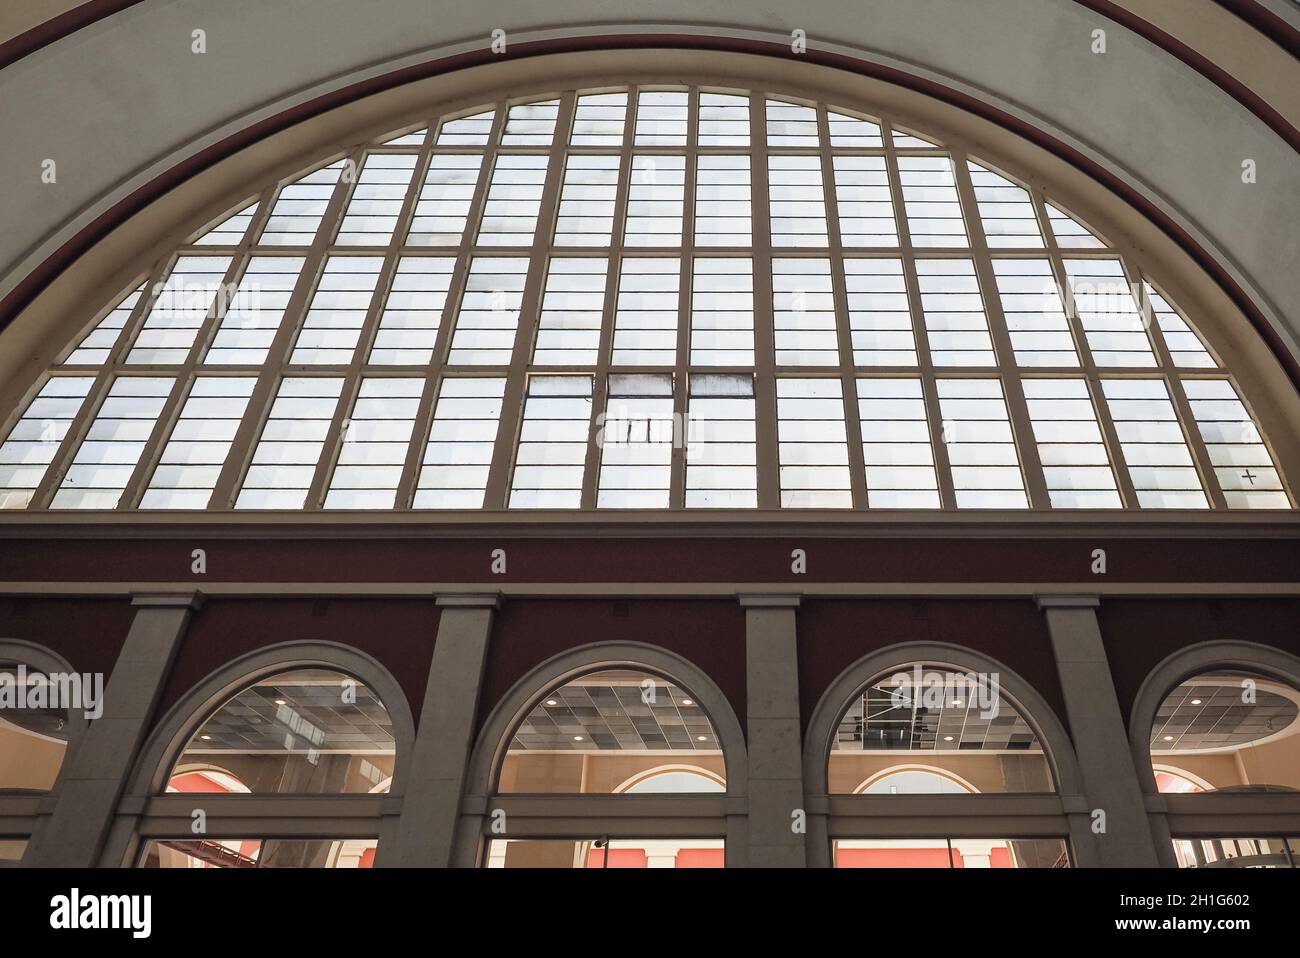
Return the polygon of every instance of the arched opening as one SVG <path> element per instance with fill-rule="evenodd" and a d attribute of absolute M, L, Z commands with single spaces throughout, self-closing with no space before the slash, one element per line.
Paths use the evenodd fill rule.
<path fill-rule="evenodd" d="M 671 801 L 726 793 L 726 761 L 716 729 L 694 693 L 673 679 L 629 664 L 625 667 L 606 668 L 571 677 L 538 696 L 512 731 L 497 777 L 499 795 L 567 795 L 589 799 L 604 795 L 622 802 Z M 718 822 L 717 837 L 694 836 L 611 837 L 598 817 L 581 824 L 582 800 L 573 807 L 586 836 L 570 838 L 493 838 L 487 846 L 487 867 L 651 868 L 722 867 L 724 860 L 723 824 Z"/>
<path fill-rule="evenodd" d="M 67 683 L 81 677 L 65 674 L 54 679 L 24 662 L 0 658 L 0 751 L 0 792 L 48 792 L 53 789 L 67 754 L 71 727 L 69 707 L 64 702 L 81 701 L 79 690 L 70 688 Z M 75 700 L 68 697 L 73 691 L 79 694 Z M 0 861 L 6 853 L 0 849 Z"/>
<path fill-rule="evenodd" d="M 1208 793 L 1239 794 L 1300 791 L 1300 692 L 1289 684 L 1262 673 L 1237 668 L 1202 671 L 1180 682 L 1165 695 L 1156 711 L 1149 738 L 1150 758 L 1158 792 L 1169 795 Z M 1240 837 L 1241 824 L 1225 822 L 1225 837 L 1173 837 L 1174 853 L 1179 867 L 1297 867 L 1300 839 L 1292 835 Z"/>
<path fill-rule="evenodd" d="M 1055 791 L 1050 766 L 1036 732 L 1022 712 L 1001 690 L 997 674 L 959 671 L 949 666 L 915 663 L 876 677 L 852 697 L 840 716 L 827 760 L 827 782 L 830 795 L 860 793 L 864 782 L 886 782 L 891 794 L 935 794 L 939 782 L 960 783 L 948 793 L 1041 793 Z M 929 770 L 880 776 L 902 764 L 922 766 Z"/>
<path fill-rule="evenodd" d="M 167 774 L 164 793 L 221 796 L 236 800 L 258 795 L 307 796 L 338 796 L 385 793 L 392 781 L 397 748 L 388 711 L 373 689 L 347 673 L 325 668 L 301 668 L 270 674 L 242 688 L 216 708 L 191 735 Z M 376 839 L 293 838 L 273 836 L 207 837 L 201 835 L 150 840 L 139 856 L 142 868 L 246 868 L 371 867 L 377 847 Z"/>

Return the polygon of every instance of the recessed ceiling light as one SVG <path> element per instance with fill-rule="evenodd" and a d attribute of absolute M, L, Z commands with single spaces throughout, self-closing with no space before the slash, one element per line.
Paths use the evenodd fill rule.
<path fill-rule="evenodd" d="M 283 706 L 287 704 L 286 700 L 282 699 L 276 699 L 274 703 L 278 706 Z"/>
<path fill-rule="evenodd" d="M 702 742 L 707 740 L 707 736 L 705 735 L 701 735 L 697 736 L 697 741 L 701 741 Z"/>
<path fill-rule="evenodd" d="M 945 736 L 943 741 L 949 742 L 953 741 L 953 736 Z"/>
<path fill-rule="evenodd" d="M 558 706 L 558 700 L 551 698 L 553 699 L 547 699 L 545 703 L 548 706 Z"/>
<path fill-rule="evenodd" d="M 211 741 L 212 735 L 204 734 L 200 736 L 201 740 L 207 741 Z"/>
<path fill-rule="evenodd" d="M 959 699 L 953 701 L 953 707 L 959 707 L 963 706 L 963 701 Z"/>
<path fill-rule="evenodd" d="M 1198 705 L 1202 704 L 1202 700 L 1200 699 L 1195 699 L 1191 700 L 1191 705 Z"/>
<path fill-rule="evenodd" d="M 1165 735 L 1164 737 L 1164 741 L 1172 741 L 1174 740 L 1174 736 L 1170 735 Z"/>
<path fill-rule="evenodd" d="M 574 741 L 583 741 L 584 737 L 580 735 L 575 735 L 573 738 Z"/>
<path fill-rule="evenodd" d="M 694 705 L 693 700 L 689 698 L 685 698 L 680 702 L 684 706 L 690 706 Z"/>

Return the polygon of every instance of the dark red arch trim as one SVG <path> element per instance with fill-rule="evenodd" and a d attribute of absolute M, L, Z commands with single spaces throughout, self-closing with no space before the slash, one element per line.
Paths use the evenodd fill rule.
<path fill-rule="evenodd" d="M 1155 205 L 1100 164 L 1038 128 L 975 97 L 900 70 L 846 56 L 810 49 L 804 54 L 793 54 L 788 45 L 737 38 L 663 34 L 579 37 L 514 44 L 511 48 L 511 58 L 592 50 L 670 48 L 739 52 L 814 63 L 873 77 L 918 91 L 992 121 L 1066 160 L 1117 194 L 1173 238 L 1220 286 L 1247 317 L 1300 390 L 1300 366 L 1248 295 L 1199 243 Z M 496 60 L 498 56 L 486 48 L 408 67 L 331 92 L 248 127 L 182 161 L 106 211 L 31 272 L 0 303 L 0 331 L 7 326 L 28 304 L 80 255 L 150 203 L 204 169 L 267 136 L 352 101 L 411 82 Z M 125 6 L 141 0 L 108 0 Z M 1107 0 L 1079 0 L 1093 5 Z"/>

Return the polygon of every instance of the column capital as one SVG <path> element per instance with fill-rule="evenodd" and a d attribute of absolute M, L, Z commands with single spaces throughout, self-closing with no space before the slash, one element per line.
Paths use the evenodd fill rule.
<path fill-rule="evenodd" d="M 1080 594 L 1048 594 L 1035 596 L 1036 605 L 1040 611 L 1054 608 L 1099 608 L 1100 601 L 1098 595 Z"/>
<path fill-rule="evenodd" d="M 798 608 L 802 597 L 798 594 L 754 594 L 740 594 L 736 597 L 743 608 Z"/>
<path fill-rule="evenodd" d="M 486 608 L 497 609 L 501 607 L 502 598 L 500 593 L 455 593 L 451 594 L 437 594 L 436 599 L 437 607 L 468 608 Z"/>
<path fill-rule="evenodd" d="M 142 608 L 187 608 L 194 612 L 201 609 L 207 598 L 202 592 L 195 590 L 188 592 L 166 593 L 131 593 L 131 603 L 133 607 Z"/>

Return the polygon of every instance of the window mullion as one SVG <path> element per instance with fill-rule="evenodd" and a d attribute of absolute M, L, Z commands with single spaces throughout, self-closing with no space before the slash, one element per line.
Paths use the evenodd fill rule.
<path fill-rule="evenodd" d="M 608 398 L 608 382 L 612 356 L 613 328 L 622 255 L 630 184 L 637 100 L 637 88 L 629 87 L 624 120 L 623 139 L 620 148 L 620 162 L 607 262 L 606 278 L 592 402 L 592 418 L 588 438 L 588 448 L 584 468 L 580 509 L 595 509 L 602 450 L 595 439 L 601 433 L 596 427 L 597 418 L 606 410 Z"/>
<path fill-rule="evenodd" d="M 912 245 L 896 151 L 893 144 L 892 124 L 882 117 L 881 127 L 885 161 L 897 233 L 917 359 L 917 370 L 921 378 L 923 394 L 942 510 L 956 509 L 956 496 L 943 429 L 943 420 L 937 392 L 936 373 L 930 352 L 928 335 L 924 327 L 924 313 L 915 262 L 915 251 Z M 854 400 L 857 394 L 855 383 Z"/>
<path fill-rule="evenodd" d="M 269 348 L 251 397 L 214 490 L 210 508 L 229 509 L 233 507 L 240 482 L 252 458 L 257 439 L 276 394 L 279 381 L 289 361 L 290 354 L 323 270 L 329 249 L 359 176 L 364 150 L 359 148 L 350 152 L 304 260 L 303 269 Z"/>
<path fill-rule="evenodd" d="M 862 442 L 862 433 L 858 406 L 854 356 L 844 266 L 844 254 L 839 224 L 839 211 L 833 167 L 832 152 L 827 111 L 824 103 L 816 106 L 825 210 L 831 269 L 832 293 L 835 306 L 841 387 L 843 398 L 852 501 L 855 511 L 867 508 L 865 461 Z"/>
<path fill-rule="evenodd" d="M 997 360 L 997 370 L 1003 382 L 1003 391 L 1015 437 L 1031 510 L 1044 510 L 1050 508 L 1050 497 L 1033 432 L 1032 426 L 998 289 L 965 154 L 954 150 L 951 154 L 956 184 L 971 247 L 971 254 L 979 284 L 985 313 Z"/>
<path fill-rule="evenodd" d="M 540 304 L 547 274 L 559 197 L 563 180 L 566 154 L 576 106 L 576 92 L 570 91 L 562 95 L 548 157 L 548 163 L 530 255 L 529 268 L 521 301 L 496 444 L 491 463 L 484 502 L 487 509 L 504 508 L 508 505 L 511 472 L 523 411 L 527 376 L 540 316 Z"/>
<path fill-rule="evenodd" d="M 1226 510 L 1228 506 L 1208 451 L 1167 347 L 1148 308 L 1138 299 L 1147 333 L 1159 367 L 1167 384 L 1170 399 L 1176 411 L 1188 448 L 1191 453 L 1207 499 L 1214 510 Z M 1130 290 L 1140 290 L 1141 276 L 1129 254 L 1123 251 L 1121 260 Z"/>
<path fill-rule="evenodd" d="M 751 221 L 753 314 L 757 485 L 757 507 L 762 510 L 780 509 L 779 454 L 776 390 L 776 374 L 769 200 L 765 102 L 763 93 L 750 93 Z"/>
<path fill-rule="evenodd" d="M 690 302 L 694 269 L 695 237 L 695 202 L 698 159 L 698 88 L 691 87 L 687 93 L 686 141 L 683 179 L 682 222 L 679 262 L 678 324 L 673 382 L 674 435 L 671 459 L 669 509 L 684 508 L 687 441 L 689 433 L 688 402 L 690 367 Z"/>
<path fill-rule="evenodd" d="M 414 421 L 407 459 L 396 493 L 395 509 L 407 509 L 412 507 L 426 445 L 431 428 L 441 379 L 445 376 L 453 326 L 463 297 L 474 246 L 474 238 L 478 235 L 499 142 L 504 129 L 508 110 L 508 103 L 503 102 L 497 105 L 482 156 L 479 172 L 467 214 L 463 233 L 455 255 L 455 262 L 428 367 L 425 374 L 426 382 Z M 430 164 L 444 120 L 430 124 L 429 139 Z"/>
<path fill-rule="evenodd" d="M 1047 213 L 1042 190 L 1030 186 L 1029 191 L 1048 254 L 1055 282 L 1060 292 L 1063 307 L 1070 326 L 1081 368 L 1104 440 L 1121 499 L 1123 509 L 1139 508 L 1137 496 L 1114 422 L 1107 407 L 1100 380 L 1101 376 L 1074 306 L 1074 300 L 1063 256 Z"/>
<path fill-rule="evenodd" d="M 151 272 L 144 293 L 136 304 L 121 336 L 107 360 L 95 375 L 95 381 L 70 425 L 57 453 L 31 498 L 28 509 L 47 509 L 69 468 L 115 378 L 123 371 L 124 360 L 139 329 L 160 295 L 167 271 L 177 258 L 174 252 L 160 259 Z"/>
<path fill-rule="evenodd" d="M 359 394 L 361 377 L 377 333 L 377 329 L 406 240 L 431 156 L 431 145 L 436 131 L 431 124 L 426 133 L 426 140 L 419 151 L 399 214 L 383 257 L 383 261 L 352 357 L 341 396 L 326 436 L 321 456 L 303 508 L 308 511 L 321 509 L 342 449 L 342 443 Z M 407 459 L 412 453 L 408 445 Z"/>

